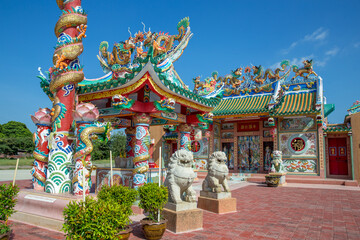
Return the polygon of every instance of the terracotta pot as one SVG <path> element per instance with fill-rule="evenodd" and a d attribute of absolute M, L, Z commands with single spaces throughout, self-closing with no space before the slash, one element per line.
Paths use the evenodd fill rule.
<path fill-rule="evenodd" d="M 278 187 L 280 182 L 280 177 L 282 176 L 272 175 L 267 175 L 265 176 L 266 180 L 266 183 L 268 187 Z"/>
<path fill-rule="evenodd" d="M 146 239 L 151 240 L 156 240 L 161 239 L 166 229 L 167 220 L 165 219 L 164 219 L 159 222 L 155 222 L 146 218 L 140 221 L 140 222 L 142 225 L 142 229 Z"/>
<path fill-rule="evenodd" d="M 127 226 L 126 229 L 118 233 L 115 239 L 118 239 L 125 240 L 129 239 L 130 235 L 133 230 L 130 226 Z"/>
<path fill-rule="evenodd" d="M 12 231 L 11 229 L 10 231 L 4 234 L 0 235 L 0 240 L 6 240 L 10 239 L 10 238 Z"/>

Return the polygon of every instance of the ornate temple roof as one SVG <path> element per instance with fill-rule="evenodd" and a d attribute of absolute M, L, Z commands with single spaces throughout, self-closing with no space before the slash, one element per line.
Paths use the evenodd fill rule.
<path fill-rule="evenodd" d="M 310 114 L 319 113 L 320 109 L 316 110 L 315 108 L 316 92 L 300 92 L 298 93 L 286 94 L 283 100 L 282 101 L 270 115 L 275 116 L 289 115 Z"/>
<path fill-rule="evenodd" d="M 325 133 L 347 133 L 351 131 L 351 127 L 349 127 L 345 124 L 328 124 L 324 130 Z"/>
<path fill-rule="evenodd" d="M 360 101 L 355 101 L 357 102 L 354 102 L 352 106 L 347 110 L 349 115 L 356 114 L 354 113 L 360 112 Z"/>
<path fill-rule="evenodd" d="M 227 116 L 243 114 L 264 113 L 265 113 L 269 112 L 268 105 L 270 101 L 272 96 L 270 95 L 262 95 L 260 96 L 251 96 L 239 98 L 234 98 L 226 99 L 222 100 L 219 104 L 212 112 L 213 113 L 215 118 L 217 117 L 215 116 Z"/>
<path fill-rule="evenodd" d="M 190 90 L 177 86 L 169 80 L 165 78 L 160 78 L 153 67 L 149 62 L 142 70 L 139 74 L 138 74 L 132 79 L 124 84 L 114 87 L 109 83 L 110 87 L 106 89 L 104 86 L 98 87 L 91 92 L 91 88 L 95 88 L 95 85 L 89 86 L 81 86 L 79 92 L 79 101 L 90 101 L 98 99 L 107 98 L 111 97 L 117 94 L 123 95 L 133 93 L 138 89 L 145 84 L 148 84 L 150 88 L 160 96 L 164 96 L 170 98 L 174 98 L 176 102 L 182 104 L 190 106 L 195 109 L 203 111 L 210 111 L 222 100 L 218 97 L 208 98 L 201 97 Z"/>
<path fill-rule="evenodd" d="M 189 24 L 189 18 L 184 18 L 177 25 L 178 35 L 173 35 L 163 32 L 156 32 L 146 31 L 144 24 L 143 31 L 138 31 L 133 37 L 129 29 L 130 36 L 127 40 L 115 43 L 111 52 L 108 51 L 109 47 L 108 42 L 104 41 L 100 43 L 98 58 L 105 75 L 96 79 L 85 79 L 78 84 L 77 91 L 79 97 L 79 101 L 90 101 L 105 98 L 109 98 L 117 94 L 127 95 L 141 89 L 145 84 L 149 84 L 153 91 L 161 97 L 171 97 L 178 103 L 192 108 L 199 111 L 209 112 L 220 102 L 220 97 L 203 97 L 189 89 L 183 82 L 175 70 L 173 64 L 182 54 L 192 36 Z M 51 81 L 40 72 L 41 86 L 47 95 L 52 98 L 49 88 Z"/>

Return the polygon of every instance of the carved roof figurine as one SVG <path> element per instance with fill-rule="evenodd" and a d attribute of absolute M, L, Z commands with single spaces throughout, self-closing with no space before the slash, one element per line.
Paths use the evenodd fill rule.
<path fill-rule="evenodd" d="M 229 75 L 222 77 L 218 77 L 215 87 L 207 88 L 207 82 L 201 82 L 199 76 L 194 80 L 195 84 L 195 92 L 206 98 L 219 96 L 223 99 L 212 112 L 215 118 L 232 117 L 243 115 L 262 115 L 266 114 L 272 116 L 296 115 L 301 114 L 310 114 L 319 115 L 323 104 L 323 86 L 322 79 L 313 71 L 313 60 L 307 60 L 303 61 L 304 67 L 300 68 L 295 65 L 290 65 L 290 61 L 284 59 L 275 70 L 265 69 L 261 65 L 243 68 L 238 68 Z"/>

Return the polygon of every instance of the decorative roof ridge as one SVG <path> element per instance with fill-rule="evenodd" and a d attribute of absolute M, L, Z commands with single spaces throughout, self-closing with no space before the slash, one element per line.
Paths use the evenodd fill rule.
<path fill-rule="evenodd" d="M 274 71 L 269 68 L 265 70 L 261 65 L 258 66 L 246 67 L 243 75 L 243 68 L 240 67 L 223 77 L 218 77 L 218 72 L 214 71 L 210 77 L 205 78 L 205 82 L 200 82 L 200 76 L 193 79 L 194 85 L 194 91 L 202 95 L 206 96 L 218 91 L 220 89 L 222 89 L 225 96 L 250 95 L 254 95 L 260 92 L 274 92 L 274 87 L 280 83 L 285 90 L 288 90 L 291 85 L 294 90 L 305 88 L 303 87 L 312 88 L 315 82 L 320 78 L 313 70 L 312 65 L 313 65 L 312 60 L 307 60 L 303 61 L 304 67 L 299 68 L 297 65 L 290 65 L 290 60 L 283 60 Z M 291 72 L 294 72 L 294 76 L 290 78 Z M 295 87 L 292 85 L 298 85 Z"/>

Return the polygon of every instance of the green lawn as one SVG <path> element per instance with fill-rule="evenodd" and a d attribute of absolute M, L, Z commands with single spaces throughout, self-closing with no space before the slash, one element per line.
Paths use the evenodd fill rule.
<path fill-rule="evenodd" d="M 0 166 L 4 166 L 15 167 L 16 165 L 16 159 L 0 159 Z M 30 159 L 20 159 L 19 162 L 19 166 L 24 166 L 24 167 L 28 166 L 29 168 L 32 166 L 34 159 L 32 158 L 28 158 Z M 110 165 L 109 161 L 111 160 L 107 159 L 103 160 L 96 160 L 91 162 L 96 165 L 99 164 L 106 164 Z M 114 161 L 113 159 L 113 163 L 114 165 Z"/>
<path fill-rule="evenodd" d="M 16 166 L 17 159 L 0 159 L 0 166 Z M 26 159 L 20 159 L 19 162 L 19 166 L 30 166 L 28 167 L 32 166 L 34 159 L 30 158 L 28 159 L 24 158 Z"/>

